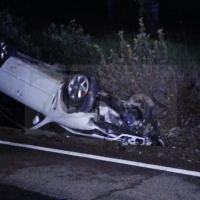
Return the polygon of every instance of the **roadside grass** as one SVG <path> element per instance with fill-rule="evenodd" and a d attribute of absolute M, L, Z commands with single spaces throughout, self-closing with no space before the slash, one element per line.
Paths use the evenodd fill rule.
<path fill-rule="evenodd" d="M 170 63 L 176 65 L 177 69 L 178 70 L 182 71 L 186 71 L 190 70 L 194 71 L 194 72 L 199 70 L 200 60 L 200 51 L 198 47 L 194 44 L 190 44 L 188 45 L 183 43 L 173 42 L 169 40 L 167 42 L 168 55 Z"/>
<path fill-rule="evenodd" d="M 192 43 L 188 44 L 181 43 L 177 41 L 172 41 L 169 39 L 165 39 L 166 45 L 167 45 L 167 49 L 168 65 L 172 65 L 175 70 L 182 71 L 191 71 L 195 72 L 199 70 L 200 70 L 200 49 L 197 45 L 197 44 Z M 92 43 L 98 45 L 101 49 L 104 55 L 108 57 L 109 56 L 111 51 L 118 51 L 119 47 L 120 39 L 117 33 L 112 33 L 99 38 L 95 37 L 92 37 L 91 40 Z M 133 42 L 135 35 L 136 34 L 125 34 L 124 36 L 126 41 L 132 46 L 133 46 Z M 153 40 L 149 42 L 153 43 Z"/>

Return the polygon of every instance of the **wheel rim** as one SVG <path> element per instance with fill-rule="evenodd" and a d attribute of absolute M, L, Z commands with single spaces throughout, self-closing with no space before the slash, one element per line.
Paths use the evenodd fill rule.
<path fill-rule="evenodd" d="M 77 75 L 75 76 L 74 76 L 72 80 L 70 82 L 68 86 L 68 90 L 69 96 L 71 100 L 76 101 L 83 99 L 87 93 L 89 89 L 89 82 L 87 77 L 83 75 Z"/>
<path fill-rule="evenodd" d="M 1 51 L 1 56 L 0 54 L 1 58 L 0 56 L 1 60 L 4 60 L 8 52 L 7 49 L 7 45 L 3 42 L 0 43 Z"/>

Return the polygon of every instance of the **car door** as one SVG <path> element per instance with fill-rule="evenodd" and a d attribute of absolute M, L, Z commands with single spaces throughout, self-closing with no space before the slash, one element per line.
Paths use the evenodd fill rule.
<path fill-rule="evenodd" d="M 13 98 L 23 104 L 33 109 L 46 115 L 52 104 L 52 102 L 56 94 L 56 92 L 61 80 L 52 78 L 53 77 L 47 75 L 49 72 L 37 69 L 39 67 L 34 64 L 26 62 L 22 60 L 15 57 L 10 57 L 3 65 L 0 69 L 0 91 L 9 96 Z"/>

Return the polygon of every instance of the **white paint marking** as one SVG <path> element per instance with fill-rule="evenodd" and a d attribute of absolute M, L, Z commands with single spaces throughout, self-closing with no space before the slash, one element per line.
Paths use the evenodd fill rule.
<path fill-rule="evenodd" d="M 163 171 L 168 172 L 176 173 L 193 176 L 200 177 L 200 172 L 186 170 L 168 167 L 150 164 L 143 163 L 126 160 L 113 158 L 105 157 L 101 156 L 93 155 L 82 153 L 74 152 L 62 150 L 49 148 L 31 145 L 16 143 L 5 141 L 1 141 L 0 139 L 0 144 L 13 146 L 31 149 L 49 152 L 54 153 L 62 154 L 67 155 L 80 157 L 98 160 L 109 162 L 117 163 L 122 164 L 129 165 L 133 166 L 146 168 Z"/>

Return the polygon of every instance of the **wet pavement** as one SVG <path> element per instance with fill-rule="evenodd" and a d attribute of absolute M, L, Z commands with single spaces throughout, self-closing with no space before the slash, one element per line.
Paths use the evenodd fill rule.
<path fill-rule="evenodd" d="M 196 200 L 200 199 L 200 194 L 198 189 L 200 185 L 199 177 L 188 176 L 179 174 L 171 173 L 125 165 L 83 158 L 40 151 L 5 145 L 0 145 L 0 199 L 4 200 L 21 199 L 30 200 L 34 199 L 71 200 L 105 200 L 110 199 L 133 200 L 140 200 L 147 199 L 151 200 L 158 199 L 166 200 L 171 199 L 175 200 L 190 199 Z M 29 130 L 25 131 L 0 127 L 0 140 L 8 141 L 45 147 L 83 153 L 146 163 L 199 171 L 200 166 L 197 160 L 183 160 L 179 155 L 179 149 L 171 149 L 159 147 L 152 147 L 132 146 L 124 148 L 115 143 L 77 137 L 68 137 L 64 134 L 58 134 L 53 132 L 38 130 L 33 131 Z"/>
<path fill-rule="evenodd" d="M 46 195 L 41 194 L 36 192 L 34 192 L 19 188 L 19 187 L 7 185 L 8 184 L 0 184 L 0 200 L 33 200 L 65 200 L 63 199 L 53 198 Z M 72 199 L 64 199 L 67 200 L 74 200 Z"/>

